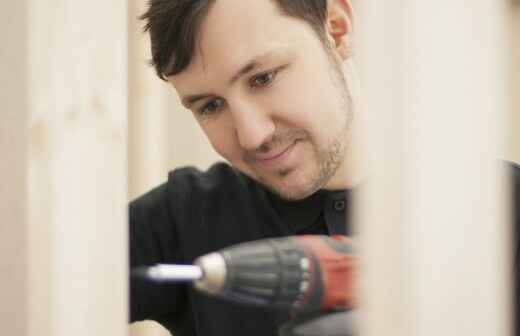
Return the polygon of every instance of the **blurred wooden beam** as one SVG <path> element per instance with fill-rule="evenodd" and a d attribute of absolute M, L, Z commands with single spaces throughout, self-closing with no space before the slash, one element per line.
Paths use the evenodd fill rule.
<path fill-rule="evenodd" d="M 434 1 L 401 0 L 391 1 L 368 0 L 360 2 L 358 14 L 361 73 L 365 99 L 358 117 L 364 120 L 366 137 L 364 151 L 370 179 L 361 191 L 359 221 L 361 257 L 361 336 L 510 335 L 511 294 L 508 274 L 512 263 L 510 255 L 508 211 L 502 175 L 498 160 L 504 150 L 504 122 L 506 110 L 505 3 L 494 0 L 472 0 L 470 11 L 466 0 Z"/>
<path fill-rule="evenodd" d="M 127 229 L 126 214 L 127 194 L 126 129 L 127 91 L 127 3 L 121 0 L 111 1 L 109 5 L 102 1 L 59 0 L 51 2 L 39 0 L 1 2 L 2 13 L 9 13 L 1 23 L 4 45 L 2 49 L 2 118 L 0 139 L 2 188 L 0 193 L 1 225 L 0 237 L 2 274 L 1 286 L 2 334 L 20 336 L 31 335 L 46 336 L 127 335 Z"/>
<path fill-rule="evenodd" d="M 520 75 L 520 2 L 517 2 L 516 5 L 512 6 L 509 11 L 507 28 L 508 30 L 508 43 L 509 61 L 508 78 L 511 84 L 509 90 L 510 99 L 509 118 L 508 143 L 509 147 L 505 157 L 520 163 Z"/>
<path fill-rule="evenodd" d="M 0 23 L 0 35 L 3 42 L 0 54 L 0 81 L 1 85 L 0 98 L 2 105 L 0 109 L 0 150 L 1 154 L 0 167 L 0 272 L 0 323 L 2 327 L 2 334 L 9 335 L 27 335 L 27 258 L 27 176 L 26 161 L 28 150 L 27 137 L 28 133 L 26 127 L 29 115 L 27 91 L 27 46 L 26 42 L 28 17 L 27 12 L 27 1 L 1 1 L 0 6 L 0 12 L 9 13 Z"/>

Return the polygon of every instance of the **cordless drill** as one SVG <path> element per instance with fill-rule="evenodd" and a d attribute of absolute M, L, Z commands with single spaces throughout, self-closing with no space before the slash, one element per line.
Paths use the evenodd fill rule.
<path fill-rule="evenodd" d="M 202 256 L 195 260 L 195 265 L 161 265 L 139 270 L 140 274 L 153 281 L 160 282 L 193 281 L 196 288 L 209 294 L 243 304 L 250 304 L 289 309 L 294 317 L 314 313 L 335 311 L 351 309 L 353 301 L 353 278 L 354 258 L 352 244 L 345 236 L 316 236 L 308 235 L 283 238 L 267 239 L 243 243 Z"/>

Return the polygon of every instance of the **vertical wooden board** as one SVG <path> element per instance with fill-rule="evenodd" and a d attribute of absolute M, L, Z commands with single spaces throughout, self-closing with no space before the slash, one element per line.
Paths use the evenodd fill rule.
<path fill-rule="evenodd" d="M 406 144 L 410 140 L 406 135 L 407 92 L 410 80 L 408 52 L 409 43 L 407 33 L 411 27 L 409 21 L 409 3 L 403 0 L 390 2 L 372 1 L 358 1 L 357 20 L 358 57 L 362 90 L 362 100 L 358 114 L 362 127 L 362 147 L 360 151 L 367 180 L 359 189 L 355 223 L 359 232 L 359 251 L 361 258 L 360 287 L 360 335 L 409 335 L 410 315 L 410 280 L 407 256 L 410 252 L 406 239 L 406 208 L 408 199 L 406 179 L 409 173 L 410 165 Z"/>
<path fill-rule="evenodd" d="M 370 182 L 365 185 L 361 193 L 360 220 L 362 266 L 361 285 L 361 335 L 507 335 L 510 330 L 510 294 L 508 278 L 511 262 L 508 243 L 507 200 L 501 190 L 503 182 L 498 163 L 504 144 L 505 87 L 504 64 L 504 3 L 490 0 L 474 1 L 469 12 L 465 1 L 434 2 L 401 0 L 390 3 L 375 1 L 361 1 L 360 34 L 362 73 L 365 101 L 362 118 L 366 120 L 365 160 L 368 164 Z"/>
<path fill-rule="evenodd" d="M 414 297 L 417 308 L 414 317 L 419 335 L 436 335 L 441 332 L 448 335 L 508 335 L 509 292 L 507 279 L 512 263 L 507 248 L 508 244 L 507 199 L 502 191 L 503 183 L 498 160 L 505 145 L 504 118 L 506 114 L 505 44 L 505 2 L 482 0 L 473 2 L 472 10 L 468 11 L 466 1 L 454 1 L 443 3 L 416 3 L 413 7 L 413 37 L 411 42 L 414 48 L 414 84 L 410 95 L 413 108 L 414 148 L 411 154 L 414 158 L 414 174 L 410 178 L 414 186 L 412 193 L 414 199 L 409 230 L 415 253 L 411 258 L 414 272 Z M 480 19 L 486 15 L 485 23 Z"/>
<path fill-rule="evenodd" d="M 0 162 L 0 272 L 3 276 L 0 280 L 0 314 L 1 334 L 27 336 L 26 320 L 27 306 L 26 278 L 27 274 L 27 219 L 26 212 L 27 208 L 26 181 L 27 132 L 26 128 L 28 115 L 26 38 L 27 34 L 27 6 L 26 1 L 20 1 L 4 1 L 0 3 L 0 12 L 8 14 L 0 22 L 0 34 L 2 41 L 2 46 L 0 50 L 0 83 L 2 88 L 0 92 L 0 100 L 2 104 L 0 111 L 0 151 L 2 155 Z"/>
<path fill-rule="evenodd" d="M 514 0 L 510 8 L 509 13 L 508 27 L 509 35 L 509 44 L 511 52 L 510 54 L 509 69 L 509 78 L 511 85 L 509 90 L 510 96 L 510 111 L 508 120 L 509 124 L 508 151 L 506 155 L 506 158 L 520 163 L 520 37 L 520 1 Z"/>
<path fill-rule="evenodd" d="M 80 1 L 67 0 L 55 1 L 51 7 L 47 1 L 34 0 L 30 2 L 29 37 L 30 126 L 29 185 L 29 258 L 31 262 L 29 272 L 30 311 L 28 321 L 31 335 L 122 335 L 127 333 L 127 236 L 126 232 L 127 174 L 126 156 L 127 60 L 127 13 L 126 2 Z"/>

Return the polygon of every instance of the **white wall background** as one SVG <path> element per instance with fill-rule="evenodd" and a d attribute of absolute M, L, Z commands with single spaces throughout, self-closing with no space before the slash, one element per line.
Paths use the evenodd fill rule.
<path fill-rule="evenodd" d="M 145 0 L 130 0 L 129 5 L 129 153 L 129 195 L 133 198 L 154 186 L 165 181 L 168 171 L 180 166 L 189 165 L 195 165 L 201 168 L 206 168 L 218 159 L 190 112 L 183 108 L 173 88 L 156 77 L 154 69 L 147 64 L 151 57 L 149 45 L 149 36 L 142 33 L 143 22 L 136 18 L 145 11 Z"/>

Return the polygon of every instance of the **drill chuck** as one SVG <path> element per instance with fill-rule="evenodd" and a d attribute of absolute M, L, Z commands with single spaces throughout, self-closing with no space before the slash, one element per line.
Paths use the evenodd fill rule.
<path fill-rule="evenodd" d="M 225 260 L 221 254 L 215 252 L 203 256 L 197 259 L 194 263 L 202 270 L 202 276 L 194 282 L 195 287 L 200 290 L 209 294 L 217 295 L 224 290 L 226 283 L 226 276 L 228 267 Z"/>

